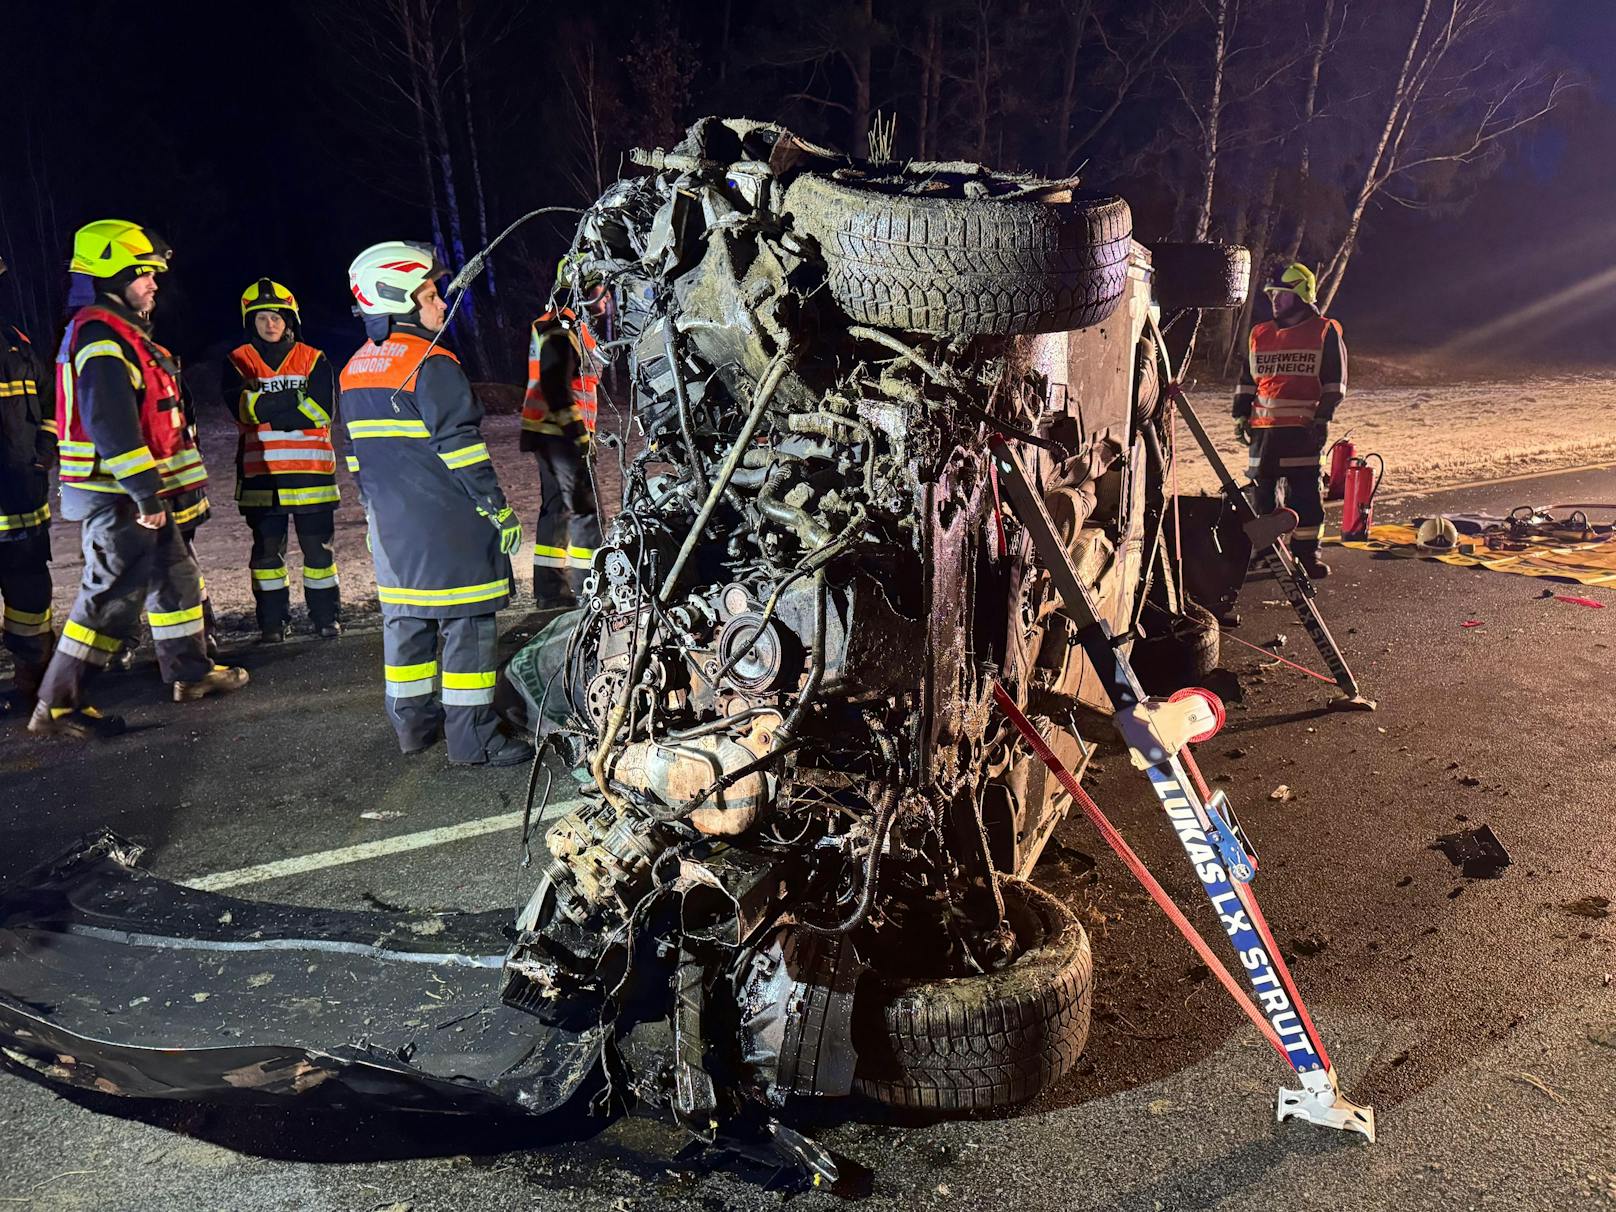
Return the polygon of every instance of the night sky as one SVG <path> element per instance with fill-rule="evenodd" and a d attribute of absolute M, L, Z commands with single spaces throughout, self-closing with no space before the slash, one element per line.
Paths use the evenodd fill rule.
<path fill-rule="evenodd" d="M 6 151 L 0 154 L 0 250 L 14 269 L 0 284 L 0 311 L 19 312 L 18 278 L 39 254 L 32 200 L 66 232 L 88 219 L 117 216 L 151 224 L 178 250 L 160 302 L 160 335 L 189 358 L 213 356 L 239 333 L 235 302 L 244 286 L 261 274 L 283 281 L 299 294 L 311 334 L 340 352 L 359 336 L 346 296 L 345 265 L 360 248 L 384 237 L 431 238 L 424 212 L 404 196 L 413 165 L 399 163 L 389 181 L 373 170 L 376 151 L 340 82 L 346 68 L 316 5 L 143 5 L 64 1 L 8 6 Z M 1353 335 L 1378 345 L 1415 347 L 1443 342 L 1616 263 L 1616 68 L 1616 7 L 1603 0 L 1553 0 L 1549 53 L 1589 81 L 1560 114 L 1535 129 L 1459 213 L 1376 210 L 1335 311 Z M 545 157 L 545 70 L 531 62 L 497 115 L 490 141 L 492 227 L 533 206 L 575 201 Z M 1504 346 L 1528 358 L 1569 346 L 1598 361 L 1607 357 L 1612 294 L 1600 291 L 1510 334 Z M 531 20 L 482 70 L 522 73 L 524 57 L 548 35 L 543 16 Z M 710 43 L 713 5 L 675 5 L 685 36 Z M 537 261 L 557 234 L 537 233 L 524 250 Z M 510 266 L 534 297 L 542 270 Z M 715 66 L 708 60 L 692 72 L 711 85 Z"/>

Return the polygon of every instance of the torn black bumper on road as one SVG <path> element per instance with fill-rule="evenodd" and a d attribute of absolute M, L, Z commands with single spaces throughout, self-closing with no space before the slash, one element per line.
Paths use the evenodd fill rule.
<path fill-rule="evenodd" d="M 251 902 L 171 884 L 135 866 L 141 848 L 104 832 L 32 872 L 0 897 L 0 1042 L 9 1058 L 55 1081 L 115 1095 L 266 1104 L 316 1091 L 405 1110 L 482 1114 L 505 1110 L 541 1114 L 562 1106 L 597 1065 L 600 1028 L 576 1032 L 550 1027 L 499 1002 L 508 912 L 438 915 L 346 911 Z"/>

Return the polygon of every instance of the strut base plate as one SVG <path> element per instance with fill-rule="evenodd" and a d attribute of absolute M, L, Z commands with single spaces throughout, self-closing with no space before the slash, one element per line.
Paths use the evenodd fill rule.
<path fill-rule="evenodd" d="M 1361 1133 L 1371 1144 L 1376 1140 L 1375 1115 L 1373 1108 L 1352 1103 L 1339 1092 L 1333 1067 L 1327 1070 L 1316 1070 L 1302 1075 L 1303 1090 L 1281 1088 L 1278 1093 L 1276 1119 L 1281 1122 L 1294 1118 L 1325 1127 Z"/>

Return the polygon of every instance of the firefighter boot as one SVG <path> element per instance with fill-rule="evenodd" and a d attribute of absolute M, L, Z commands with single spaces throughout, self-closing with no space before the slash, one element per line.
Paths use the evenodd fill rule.
<path fill-rule="evenodd" d="M 81 740 L 92 736 L 107 737 L 118 735 L 125 731 L 127 725 L 121 716 L 103 714 L 94 707 L 51 707 L 43 701 L 36 705 L 27 727 L 28 732 L 36 736 L 59 737 Z"/>
<path fill-rule="evenodd" d="M 1309 577 L 1314 580 L 1324 579 L 1330 575 L 1330 567 L 1319 558 L 1316 543 L 1305 543 L 1299 542 L 1295 544 L 1293 553 L 1297 561 Z"/>
<path fill-rule="evenodd" d="M 457 761 L 451 758 L 451 765 L 471 767 L 479 766 L 494 767 L 506 767 L 530 762 L 534 756 L 534 747 L 525 741 L 497 733 L 492 740 L 485 746 L 482 759 L 473 761 Z"/>
<path fill-rule="evenodd" d="M 211 694 L 235 692 L 249 683 L 249 675 L 244 668 L 215 665 L 211 671 L 196 681 L 177 681 L 173 683 L 173 698 L 175 702 L 186 702 L 199 700 Z"/>

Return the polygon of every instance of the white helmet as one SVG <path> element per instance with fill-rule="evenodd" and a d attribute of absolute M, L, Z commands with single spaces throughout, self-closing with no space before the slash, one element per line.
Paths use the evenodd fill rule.
<path fill-rule="evenodd" d="M 348 271 L 350 287 L 360 313 L 367 316 L 408 315 L 417 308 L 413 295 L 425 282 L 445 275 L 448 271 L 438 262 L 433 247 L 421 243 L 394 240 L 375 244 L 360 253 L 351 264 Z"/>
<path fill-rule="evenodd" d="M 1419 549 L 1440 552 L 1451 552 L 1458 543 L 1458 532 L 1454 523 L 1445 517 L 1438 516 L 1426 519 L 1420 523 L 1416 535 L 1416 545 Z"/>

